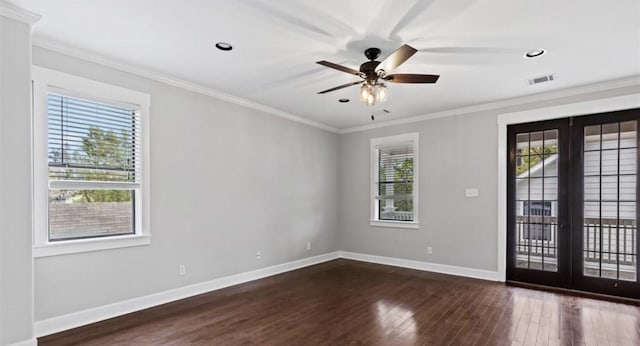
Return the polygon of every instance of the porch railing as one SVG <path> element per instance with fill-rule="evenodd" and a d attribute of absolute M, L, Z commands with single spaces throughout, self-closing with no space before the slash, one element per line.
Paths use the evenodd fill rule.
<path fill-rule="evenodd" d="M 381 212 L 380 215 L 380 219 L 384 220 L 405 221 L 409 221 L 413 220 L 413 212 L 397 211 L 393 211 L 389 212 Z"/>
<path fill-rule="evenodd" d="M 583 226 L 584 238 L 583 254 L 585 261 L 599 262 L 602 252 L 602 263 L 616 263 L 619 254 L 620 264 L 635 265 L 637 251 L 636 242 L 636 235 L 637 225 L 636 220 L 624 219 L 611 219 L 585 218 Z M 538 257 L 544 254 L 545 258 L 553 259 L 557 257 L 557 244 L 558 226 L 556 217 L 530 216 L 516 216 L 516 225 L 517 238 L 516 245 L 516 253 L 520 255 L 527 254 Z"/>

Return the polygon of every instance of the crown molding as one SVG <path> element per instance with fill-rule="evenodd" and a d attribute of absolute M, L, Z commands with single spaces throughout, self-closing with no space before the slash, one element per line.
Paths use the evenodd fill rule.
<path fill-rule="evenodd" d="M 37 14 L 8 3 L 4 1 L 0 1 L 0 16 L 2 16 L 31 25 L 34 24 L 40 20 L 41 16 Z"/>
<path fill-rule="evenodd" d="M 386 121 L 378 123 L 341 129 L 339 133 L 344 134 L 394 126 L 450 116 L 467 114 L 491 110 L 497 110 L 503 108 L 536 102 L 547 101 L 560 98 L 574 96 L 626 87 L 636 86 L 640 86 L 640 74 L 634 76 L 571 88 L 562 89 L 554 91 L 492 102 L 442 111 L 416 116 Z"/>
<path fill-rule="evenodd" d="M 258 111 L 276 116 L 295 122 L 300 123 L 334 133 L 339 133 L 339 129 L 274 108 L 242 98 L 215 90 L 206 86 L 177 78 L 160 73 L 124 63 L 93 53 L 79 49 L 45 38 L 35 36 L 33 39 L 33 46 L 42 48 L 118 70 L 176 87 L 211 97 Z"/>

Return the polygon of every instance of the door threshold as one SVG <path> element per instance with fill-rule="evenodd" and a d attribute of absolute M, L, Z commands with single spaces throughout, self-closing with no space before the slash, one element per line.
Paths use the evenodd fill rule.
<path fill-rule="evenodd" d="M 563 294 L 586 298 L 596 299 L 618 303 L 630 304 L 631 305 L 640 306 L 640 300 L 631 298 L 623 297 L 591 292 L 560 287 L 541 285 L 517 281 L 507 280 L 506 284 L 510 286 L 518 287 Z"/>

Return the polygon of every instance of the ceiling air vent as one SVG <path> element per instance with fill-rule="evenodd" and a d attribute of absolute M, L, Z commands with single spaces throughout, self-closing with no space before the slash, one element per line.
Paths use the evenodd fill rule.
<path fill-rule="evenodd" d="M 548 75 L 540 76 L 529 79 L 528 82 L 529 85 L 534 85 L 538 84 L 552 81 L 556 79 L 555 74 L 550 74 Z"/>

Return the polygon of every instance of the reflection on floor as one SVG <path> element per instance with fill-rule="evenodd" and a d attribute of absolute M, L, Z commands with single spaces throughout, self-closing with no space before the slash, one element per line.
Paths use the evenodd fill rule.
<path fill-rule="evenodd" d="M 40 339 L 39 345 L 151 345 L 168 344 L 229 345 L 244 344 L 275 345 L 363 344 L 496 345 L 640 345 L 640 308 L 635 306 L 508 286 L 498 283 L 345 260 L 336 260 L 330 262 L 187 299 Z"/>

